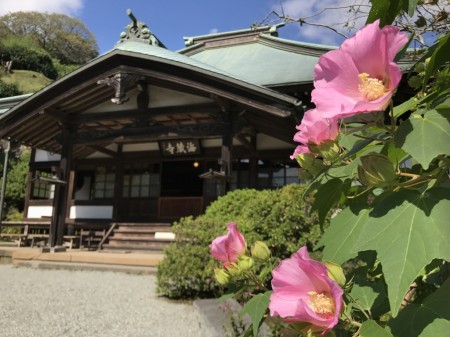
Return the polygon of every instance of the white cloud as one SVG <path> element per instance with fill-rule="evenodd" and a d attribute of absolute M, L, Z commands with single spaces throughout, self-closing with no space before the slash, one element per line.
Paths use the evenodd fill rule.
<path fill-rule="evenodd" d="M 216 34 L 220 31 L 216 28 L 211 28 L 213 29 L 210 29 L 208 34 Z"/>
<path fill-rule="evenodd" d="M 34 11 L 65 14 L 73 16 L 81 11 L 83 7 L 84 0 L 1 0 L 0 15 L 4 15 L 10 12 L 25 11 Z"/>
<path fill-rule="evenodd" d="M 348 36 L 353 34 L 356 30 L 363 26 L 367 16 L 349 9 L 353 6 L 353 9 L 360 9 L 367 13 L 368 11 L 369 0 L 315 0 L 311 1 L 285 0 L 282 5 L 285 15 L 293 19 L 303 18 L 305 22 L 323 25 L 330 27 Z M 327 28 L 314 26 L 303 24 L 299 29 L 299 36 L 323 44 L 335 44 L 343 39 L 340 35 Z M 276 12 L 280 13 L 280 6 L 273 8 Z M 349 28 L 344 26 L 348 22 Z"/>

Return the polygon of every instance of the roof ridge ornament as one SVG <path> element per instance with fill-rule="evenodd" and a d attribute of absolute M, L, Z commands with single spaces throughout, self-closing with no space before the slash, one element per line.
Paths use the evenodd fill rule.
<path fill-rule="evenodd" d="M 128 9 L 127 14 L 130 18 L 133 21 L 125 27 L 125 31 L 120 34 L 120 39 L 117 44 L 122 43 L 129 41 L 141 42 L 147 44 L 164 48 L 166 48 L 162 42 L 155 36 L 144 22 L 140 21 L 135 17 L 130 9 Z"/>

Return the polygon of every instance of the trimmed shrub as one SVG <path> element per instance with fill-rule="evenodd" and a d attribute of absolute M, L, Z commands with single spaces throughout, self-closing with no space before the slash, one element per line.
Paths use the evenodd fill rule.
<path fill-rule="evenodd" d="M 270 247 L 272 254 L 272 259 L 284 259 L 304 245 L 308 245 L 311 250 L 321 234 L 317 216 L 310 213 L 311 201 L 302 199 L 305 187 L 294 183 L 277 190 L 267 190 L 259 191 L 251 189 L 237 190 L 230 192 L 211 204 L 207 209 L 204 214 L 196 218 L 189 217 L 183 218 L 172 226 L 176 236 L 176 241 L 165 250 L 165 258 L 158 266 L 158 292 L 163 295 L 172 298 L 216 297 L 223 289 L 215 282 L 213 268 L 219 264 L 210 255 L 210 244 L 217 236 L 222 235 L 226 232 L 226 224 L 232 221 L 237 222 L 239 230 L 244 234 L 249 248 L 256 240 L 262 240 Z"/>
<path fill-rule="evenodd" d="M 22 94 L 21 93 L 16 84 L 10 84 L 3 82 L 5 81 L 0 80 L 0 98 L 10 97 L 18 95 Z"/>

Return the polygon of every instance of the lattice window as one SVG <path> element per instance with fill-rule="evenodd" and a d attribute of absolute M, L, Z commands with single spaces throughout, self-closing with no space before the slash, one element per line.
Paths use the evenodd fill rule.
<path fill-rule="evenodd" d="M 125 166 L 125 171 L 123 179 L 123 185 L 122 194 L 123 198 L 140 198 L 157 197 L 160 193 L 160 182 L 159 165 L 149 165 L 129 164 Z"/>
<path fill-rule="evenodd" d="M 115 181 L 115 166 L 110 167 L 98 166 L 95 172 L 93 188 L 93 199 L 109 199 L 114 197 Z"/>
<path fill-rule="evenodd" d="M 54 193 L 55 185 L 46 183 L 44 182 L 35 181 L 33 184 L 32 193 L 32 199 L 53 199 L 54 195 Z M 52 178 L 53 176 L 51 172 L 43 171 L 36 171 L 34 175 L 46 178 Z"/>

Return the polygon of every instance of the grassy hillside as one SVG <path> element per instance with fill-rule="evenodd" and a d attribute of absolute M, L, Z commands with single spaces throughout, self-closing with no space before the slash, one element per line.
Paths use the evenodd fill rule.
<path fill-rule="evenodd" d="M 2 70 L 0 73 L 0 80 L 8 84 L 15 84 L 18 88 L 23 94 L 32 93 L 36 92 L 51 83 L 52 81 L 43 75 L 39 73 L 33 71 L 23 70 L 13 70 L 11 74 L 4 74 Z"/>

